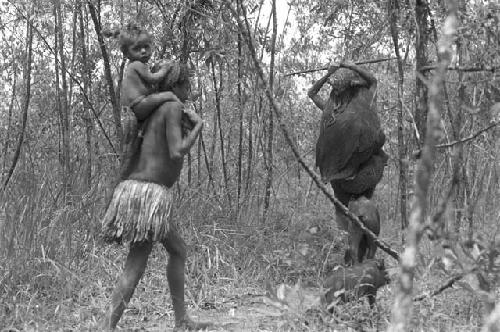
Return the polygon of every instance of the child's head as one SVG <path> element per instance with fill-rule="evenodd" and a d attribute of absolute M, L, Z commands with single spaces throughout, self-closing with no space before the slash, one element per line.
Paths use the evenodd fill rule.
<path fill-rule="evenodd" d="M 142 29 L 133 23 L 128 23 L 126 28 L 120 31 L 119 38 L 120 47 L 125 57 L 132 61 L 148 62 L 152 54 L 152 40 L 151 36 L 147 31 Z"/>

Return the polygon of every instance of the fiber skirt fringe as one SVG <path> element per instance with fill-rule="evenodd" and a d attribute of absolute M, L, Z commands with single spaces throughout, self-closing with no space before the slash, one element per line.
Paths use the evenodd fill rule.
<path fill-rule="evenodd" d="M 127 244 L 146 240 L 153 241 L 160 241 L 166 239 L 167 233 L 171 227 L 169 218 L 173 200 L 173 193 L 168 188 L 158 184 L 144 182 L 133 180 L 124 180 L 118 184 L 114 191 L 113 196 L 102 222 L 103 226 L 103 238 L 107 243 L 115 242 Z"/>

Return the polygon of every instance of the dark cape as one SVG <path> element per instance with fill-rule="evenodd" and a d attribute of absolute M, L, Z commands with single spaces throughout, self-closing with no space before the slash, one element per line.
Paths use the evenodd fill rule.
<path fill-rule="evenodd" d="M 380 121 L 373 104 L 373 95 L 369 89 L 359 88 L 356 93 L 345 102 L 335 104 L 331 97 L 323 112 L 320 133 L 316 147 L 316 164 L 319 168 L 324 182 L 331 182 L 336 194 L 345 205 L 351 196 L 363 196 L 371 197 L 376 186 L 382 177 L 384 168 L 388 158 L 382 148 L 385 142 L 385 135 L 381 128 Z"/>

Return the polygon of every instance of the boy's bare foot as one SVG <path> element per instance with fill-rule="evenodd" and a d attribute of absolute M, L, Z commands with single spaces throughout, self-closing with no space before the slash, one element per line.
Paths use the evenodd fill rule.
<path fill-rule="evenodd" d="M 204 330 L 214 325 L 213 324 L 212 322 L 197 322 L 193 321 L 190 317 L 186 316 L 181 321 L 177 322 L 175 327 L 173 330 L 173 332 L 189 331 L 193 331 Z"/>

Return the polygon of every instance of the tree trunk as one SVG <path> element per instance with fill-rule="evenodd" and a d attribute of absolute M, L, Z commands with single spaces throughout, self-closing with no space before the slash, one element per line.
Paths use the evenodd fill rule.
<path fill-rule="evenodd" d="M 93 127 L 91 117 L 91 108 L 90 101 L 84 97 L 82 102 L 83 104 L 83 108 L 82 117 L 85 124 L 85 143 L 87 159 L 86 160 L 84 180 L 87 190 L 91 189 L 92 173 L 92 163 L 93 159 L 92 138 Z M 91 76 L 87 54 L 87 47 L 85 37 L 84 7 L 80 4 L 78 9 L 79 13 L 79 33 L 82 62 L 82 72 L 83 88 L 85 96 L 89 96 L 91 85 Z"/>
<path fill-rule="evenodd" d="M 450 63 L 452 47 L 457 29 L 457 4 L 452 0 L 448 0 L 449 9 L 443 27 L 443 33 L 438 43 L 439 56 L 440 60 L 429 87 L 429 110 L 425 140 L 420 160 L 417 165 L 415 191 L 415 196 L 410 215 L 406 246 L 400 260 L 400 269 L 395 298 L 392 310 L 392 316 L 388 331 L 392 332 L 407 331 L 412 316 L 413 290 L 413 281 L 419 254 L 418 245 L 424 230 L 424 222 L 427 212 L 427 205 L 428 193 L 431 180 L 435 155 L 435 146 L 441 130 L 440 108 L 442 103 L 441 89 L 445 81 L 446 71 Z"/>
<path fill-rule="evenodd" d="M 253 158 L 253 141 L 254 137 L 253 128 L 253 116 L 254 112 L 258 112 L 256 108 L 262 108 L 262 96 L 259 95 L 258 99 L 258 103 L 251 110 L 249 114 L 248 125 L 248 132 L 249 130 L 248 139 L 248 146 L 247 169 L 247 173 L 245 191 L 247 197 L 250 193 L 251 189 L 251 185 L 253 177 L 253 170 L 252 166 Z"/>
<path fill-rule="evenodd" d="M 463 217 L 466 206 L 466 190 L 467 182 L 465 178 L 465 171 L 464 148 L 463 144 L 458 144 L 453 147 L 458 160 L 455 164 L 458 169 L 452 173 L 454 173 L 456 184 L 454 196 L 455 211 L 454 226 L 455 234 L 459 236 Z M 453 140 L 457 141 L 460 140 L 463 118 L 463 106 L 466 98 L 465 93 L 464 74 L 462 71 L 458 71 L 458 79 L 459 83 L 458 92 L 458 105 L 456 105 L 456 111 L 449 114 L 454 117 L 450 119 L 452 127 L 453 136 Z M 457 53 L 459 66 L 463 67 L 466 63 L 465 59 L 467 55 L 466 47 L 465 43 L 466 39 L 459 36 L 456 41 Z M 466 7 L 463 0 L 458 0 L 460 17 L 463 17 L 466 13 Z"/>
<path fill-rule="evenodd" d="M 428 60 L 427 55 L 428 33 L 428 26 L 429 6 L 426 0 L 416 0 L 415 5 L 416 33 L 416 40 L 415 44 L 416 56 L 416 72 L 425 79 L 428 71 L 423 71 L 420 69 L 427 65 Z M 415 114 L 415 121 L 417 129 L 415 133 L 417 146 L 421 149 L 426 133 L 426 122 L 428 109 L 427 86 L 418 75 L 415 82 L 416 105 Z"/>
<path fill-rule="evenodd" d="M 34 12 L 34 4 L 31 3 L 30 13 L 26 23 L 26 54 L 24 71 L 23 75 L 25 87 L 26 87 L 22 112 L 21 130 L 16 147 L 11 165 L 7 173 L 7 175 L 3 185 L 3 190 L 4 192 L 15 170 L 20 154 L 22 145 L 24 140 L 24 136 L 28 118 L 28 111 L 31 94 L 31 70 L 32 54 L 33 32 L 32 20 Z"/>
<path fill-rule="evenodd" d="M 237 41 L 238 54 L 237 67 L 237 91 L 238 95 L 239 117 L 239 132 L 238 151 L 237 174 L 237 210 L 239 213 L 240 207 L 240 203 L 242 180 L 242 171 L 243 149 L 243 142 L 244 130 L 243 126 L 244 114 L 244 104 L 242 98 L 242 88 L 241 84 L 242 80 L 242 39 L 241 34 L 242 33 L 238 32 Z"/>
<path fill-rule="evenodd" d="M 269 209 L 273 178 L 273 152 L 274 130 L 274 120 L 272 108 L 272 104 L 269 107 L 268 139 L 267 150 L 266 152 L 267 156 L 267 175 L 266 179 L 264 203 L 263 219 L 265 220 L 268 209 Z M 272 23 L 271 52 L 269 75 L 269 85 L 270 93 L 274 95 L 274 67 L 276 46 L 277 26 L 276 0 L 272 0 Z"/>
<path fill-rule="evenodd" d="M 98 17 L 98 12 L 94 6 L 91 1 L 87 1 L 88 6 L 91 17 L 94 24 L 94 28 L 97 36 L 103 59 L 104 65 L 104 70 L 107 83 L 108 87 L 108 91 L 113 110 L 113 114 L 115 125 L 116 134 L 118 139 L 119 145 L 119 153 L 121 158 L 122 147 L 123 143 L 122 136 L 122 131 L 120 110 L 116 94 L 112 77 L 110 63 L 108 54 L 102 33 L 102 30 L 99 15 Z"/>
<path fill-rule="evenodd" d="M 10 135 L 12 128 L 12 115 L 14 104 L 16 98 L 17 86 L 17 75 L 16 66 L 13 66 L 13 76 L 12 93 L 9 105 L 8 111 L 8 115 L 6 135 L 5 139 L 4 139 L 2 167 L 2 177 L 6 166 L 8 151 L 10 147 Z"/>
<path fill-rule="evenodd" d="M 217 121 L 219 129 L 220 148 L 221 152 L 221 157 L 223 176 L 225 188 L 226 193 L 230 202 L 231 202 L 230 197 L 229 187 L 228 180 L 228 175 L 226 162 L 224 146 L 224 141 L 222 125 L 221 118 L 221 106 L 220 93 L 221 87 L 218 87 L 217 82 L 215 71 L 215 62 L 212 57 L 211 65 L 212 73 L 212 78 L 214 87 L 216 102 L 216 109 Z M 218 83 L 222 86 L 222 81 Z"/>
<path fill-rule="evenodd" d="M 408 226 L 406 206 L 407 204 L 407 186 L 406 167 L 404 161 L 406 159 L 405 152 L 403 112 L 403 96 L 404 75 L 403 62 L 399 48 L 399 32 L 397 27 L 399 19 L 399 3 L 393 0 L 389 0 L 388 5 L 388 14 L 390 25 L 390 29 L 394 47 L 395 54 L 397 58 L 398 72 L 397 107 L 397 114 L 398 132 L 397 136 L 398 140 L 398 156 L 399 176 L 398 187 L 400 195 L 399 201 L 401 222 L 401 229 L 404 230 Z M 404 243 L 404 238 L 402 240 Z"/>
<path fill-rule="evenodd" d="M 56 68 L 56 79 L 59 74 L 62 85 L 62 91 L 59 90 L 59 84 L 57 84 L 57 91 L 61 120 L 62 144 L 63 191 L 64 202 L 67 198 L 67 197 L 71 192 L 70 177 L 71 173 L 70 164 L 70 139 L 69 118 L 68 89 L 66 74 L 67 70 L 64 52 L 64 38 L 63 31 L 64 27 L 62 21 L 61 4 L 60 0 L 54 0 L 54 6 L 56 25 L 56 46 L 55 53 L 59 52 L 59 64 L 56 56 L 56 67 L 60 65 L 60 74 Z"/>

